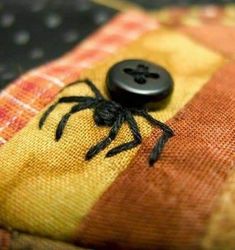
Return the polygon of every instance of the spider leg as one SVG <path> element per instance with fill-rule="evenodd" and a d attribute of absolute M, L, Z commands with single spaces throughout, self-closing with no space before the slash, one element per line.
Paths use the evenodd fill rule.
<path fill-rule="evenodd" d="M 108 136 L 106 137 L 101 141 L 97 144 L 91 147 L 87 153 L 86 156 L 86 160 L 90 160 L 92 158 L 101 151 L 105 149 L 116 137 L 118 133 L 118 132 L 122 125 L 124 121 L 124 117 L 123 115 L 119 115 L 116 121 L 112 127 L 110 131 Z"/>
<path fill-rule="evenodd" d="M 89 101 L 82 103 L 74 105 L 69 112 L 64 115 L 60 121 L 57 127 L 55 136 L 55 140 L 58 141 L 61 139 L 63 132 L 68 121 L 71 115 L 85 109 L 90 108 L 97 102 L 93 100 L 89 100 Z"/>
<path fill-rule="evenodd" d="M 92 91 L 95 95 L 96 98 L 99 99 L 104 99 L 98 88 L 97 88 L 91 80 L 87 79 L 80 79 L 82 80 L 78 80 L 66 85 L 60 92 L 61 92 L 65 89 L 72 86 L 76 85 L 80 83 L 84 83 L 87 84 Z"/>
<path fill-rule="evenodd" d="M 167 125 L 155 119 L 145 110 L 134 110 L 134 113 L 137 115 L 144 117 L 149 123 L 158 127 L 166 133 L 167 133 L 171 136 L 170 137 L 174 136 L 174 133 L 172 129 Z"/>
<path fill-rule="evenodd" d="M 45 122 L 47 118 L 50 114 L 57 106 L 58 105 L 64 103 L 65 103 L 82 102 L 92 100 L 94 100 L 94 98 L 92 97 L 74 96 L 70 96 L 66 97 L 62 97 L 55 103 L 48 108 L 44 113 L 41 118 L 39 122 L 39 129 L 41 129 L 45 123 Z"/>
<path fill-rule="evenodd" d="M 131 149 L 135 147 L 141 143 L 142 139 L 139 129 L 139 128 L 132 114 L 128 111 L 126 114 L 126 120 L 130 129 L 131 132 L 134 138 L 132 141 L 125 143 L 122 144 L 110 150 L 106 155 L 106 157 L 111 157 L 123 151 Z"/>
<path fill-rule="evenodd" d="M 161 154 L 163 150 L 165 145 L 169 139 L 169 134 L 168 134 L 164 132 L 163 133 L 157 142 L 152 150 L 152 151 L 149 157 L 149 162 L 150 166 L 153 166 L 155 162 L 159 159 Z"/>
<path fill-rule="evenodd" d="M 148 114 L 146 110 L 137 110 L 134 112 L 138 115 L 142 116 L 148 121 L 152 124 L 160 128 L 163 132 L 163 133 L 155 145 L 151 153 L 149 158 L 149 162 L 150 166 L 154 166 L 152 165 L 159 159 L 161 154 L 163 150 L 165 145 L 170 138 L 174 136 L 174 132 L 173 131 L 170 127 L 163 123 L 155 119 L 149 114 Z"/>

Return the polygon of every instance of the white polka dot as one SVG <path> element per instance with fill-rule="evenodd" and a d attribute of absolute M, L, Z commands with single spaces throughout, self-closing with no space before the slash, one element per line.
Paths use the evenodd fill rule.
<path fill-rule="evenodd" d="M 45 20 L 46 26 L 49 28 L 55 28 L 59 26 L 62 22 L 62 20 L 61 16 L 55 13 L 52 13 L 48 15 Z"/>
<path fill-rule="evenodd" d="M 3 80 L 11 80 L 15 77 L 15 73 L 13 72 L 8 71 L 8 72 L 2 74 L 1 76 Z"/>
<path fill-rule="evenodd" d="M 24 45 L 28 43 L 30 39 L 30 35 L 29 32 L 25 31 L 26 30 L 22 30 L 17 32 L 14 34 L 14 42 L 19 45 Z"/>
<path fill-rule="evenodd" d="M 106 20 L 107 22 L 108 17 L 107 13 L 103 12 L 97 12 L 94 17 L 94 19 L 95 23 L 99 24 L 103 24 Z"/>
<path fill-rule="evenodd" d="M 4 72 L 5 70 L 5 66 L 1 64 L 0 65 L 0 73 Z"/>
<path fill-rule="evenodd" d="M 33 2 L 31 6 L 31 11 L 34 12 L 38 12 L 44 9 L 45 4 L 44 1 L 40 0 L 41 1 L 31 1 Z"/>
<path fill-rule="evenodd" d="M 35 48 L 30 51 L 30 55 L 31 59 L 39 59 L 43 57 L 44 56 L 44 52 L 43 49 L 39 48 Z"/>
<path fill-rule="evenodd" d="M 91 8 L 91 4 L 90 1 L 86 0 L 77 0 L 76 4 L 77 8 L 76 9 L 81 12 L 83 11 L 87 11 Z"/>
<path fill-rule="evenodd" d="M 2 15 L 0 21 L 2 27 L 6 28 L 11 26 L 14 22 L 15 18 L 13 14 L 9 13 L 6 13 Z"/>
<path fill-rule="evenodd" d="M 65 33 L 63 37 L 63 38 L 66 43 L 70 43 L 74 42 L 78 40 L 79 36 L 78 32 L 75 30 L 71 30 L 67 32 L 65 32 Z"/>

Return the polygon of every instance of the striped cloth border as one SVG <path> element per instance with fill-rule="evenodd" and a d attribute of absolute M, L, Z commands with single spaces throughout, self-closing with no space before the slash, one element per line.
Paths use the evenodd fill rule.
<path fill-rule="evenodd" d="M 159 22 L 165 25 L 172 26 L 174 27 L 178 25 L 195 26 L 200 26 L 204 24 L 219 24 L 234 27 L 235 23 L 235 4 L 228 4 L 223 6 L 213 5 L 209 5 L 201 6 L 197 5 L 190 7 L 180 7 L 182 8 L 177 7 L 163 8 L 165 9 L 155 11 L 153 14 L 157 17 Z"/>
<path fill-rule="evenodd" d="M 134 10 L 126 12 L 120 14 L 114 18 L 106 25 L 70 52 L 61 58 L 46 65 L 30 71 L 18 79 L 0 93 L 0 146 L 4 144 L 13 137 L 13 135 L 25 126 L 30 119 L 34 116 L 53 99 L 60 89 L 64 87 L 68 83 L 77 79 L 83 69 L 92 67 L 93 64 L 115 52 L 126 44 L 136 39 L 146 32 L 154 29 L 159 25 L 156 21 L 140 11 Z"/>

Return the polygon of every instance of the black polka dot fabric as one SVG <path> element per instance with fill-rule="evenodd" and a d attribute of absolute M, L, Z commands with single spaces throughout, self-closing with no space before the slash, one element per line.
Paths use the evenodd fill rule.
<path fill-rule="evenodd" d="M 4 87 L 10 82 L 27 70 L 49 61 L 58 57 L 76 45 L 80 41 L 93 31 L 108 21 L 117 11 L 108 7 L 99 5 L 87 0 L 35 0 L 0 0 L 0 88 Z"/>

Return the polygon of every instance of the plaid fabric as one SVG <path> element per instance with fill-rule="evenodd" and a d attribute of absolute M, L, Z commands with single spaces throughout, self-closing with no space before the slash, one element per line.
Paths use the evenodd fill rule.
<path fill-rule="evenodd" d="M 60 89 L 64 87 L 68 83 L 77 79 L 80 75 L 81 71 L 90 67 L 95 63 L 104 58 L 114 53 L 120 48 L 136 39 L 144 33 L 157 27 L 157 22 L 151 19 L 146 15 L 140 12 L 135 11 L 126 13 L 119 15 L 108 24 L 72 51 L 63 57 L 45 66 L 35 69 L 24 75 L 11 85 L 0 93 L 0 145 L 4 144 L 17 132 L 25 126 L 30 119 L 34 116 L 46 105 L 53 99 Z"/>
<path fill-rule="evenodd" d="M 163 9 L 159 11 L 156 11 L 156 16 L 161 23 L 166 25 L 175 27 L 179 25 L 184 25 L 197 27 L 201 26 L 205 24 L 214 24 L 218 25 L 219 24 L 234 27 L 235 23 L 235 7 L 234 3 L 229 5 L 221 6 L 210 5 L 206 5 L 203 7 L 199 6 L 195 6 L 190 8 L 178 8 L 174 7 Z"/>
<path fill-rule="evenodd" d="M 222 27 L 220 19 L 212 24 L 206 22 L 197 26 L 180 22 L 176 26 L 166 27 L 138 12 L 130 12 L 143 17 L 137 27 L 142 26 L 141 22 L 149 20 L 148 25 L 131 40 L 126 41 L 112 53 L 106 52 L 100 61 L 78 73 L 70 69 L 68 74 L 63 71 L 64 63 L 76 61 L 76 49 L 61 60 L 41 68 L 39 75 L 33 71 L 29 73 L 31 80 L 45 77 L 45 86 L 54 86 L 54 94 L 41 99 L 36 97 L 34 106 L 29 106 L 37 111 L 30 116 L 31 122 L 12 138 L 0 151 L 1 166 L 0 171 L 0 222 L 3 227 L 26 232 L 33 235 L 14 242 L 7 232 L 0 232 L 5 247 L 14 246 L 16 250 L 21 244 L 25 247 L 32 238 L 38 235 L 53 239 L 53 242 L 40 240 L 39 246 L 52 246 L 60 241 L 67 241 L 81 247 L 107 249 L 186 249 L 233 250 L 235 244 L 234 189 L 234 150 L 235 118 L 234 77 L 235 71 L 234 60 L 235 48 L 232 39 L 235 31 Z M 85 110 L 71 117 L 60 142 L 54 140 L 55 130 L 62 116 L 71 108 L 70 104 L 60 105 L 53 111 L 42 130 L 38 129 L 39 120 L 43 113 L 38 111 L 67 83 L 78 77 L 91 79 L 105 96 L 105 77 L 109 68 L 118 61 L 134 56 L 159 64 L 168 69 L 174 79 L 175 85 L 172 97 L 165 108 L 151 113 L 156 118 L 171 125 L 176 134 L 167 145 L 162 156 L 152 169 L 147 166 L 147 157 L 160 134 L 158 129 L 152 129 L 144 119 L 136 118 L 143 140 L 140 146 L 110 158 L 104 158 L 107 151 L 114 147 L 132 139 L 126 123 L 121 129 L 119 134 L 110 146 L 90 161 L 85 161 L 84 156 L 88 149 L 107 135 L 109 128 L 95 126 L 92 110 Z M 61 92 L 59 96 L 68 96 L 77 93 L 88 97 L 93 94 L 85 84 L 73 86 Z M 201 34 L 210 34 L 209 39 L 196 35 L 195 29 Z M 218 30 L 225 31 L 218 45 Z M 124 14 L 127 20 L 130 15 Z M 36 250 L 38 246 L 31 247 Z M 38 242 L 35 237 L 33 241 Z"/>
<path fill-rule="evenodd" d="M 68 54 L 54 62 L 34 70 L 24 75 L 13 83 L 10 87 L 0 92 L 0 146 L 4 144 L 17 132 L 26 125 L 28 121 L 53 99 L 59 89 L 71 81 L 79 77 L 81 71 L 92 66 L 96 62 L 103 58 L 105 58 L 141 35 L 157 26 L 156 22 L 140 12 L 129 12 L 116 17 L 115 19 Z M 166 25 L 175 26 L 183 24 L 189 26 L 197 26 L 194 34 L 204 38 L 205 34 L 198 33 L 198 25 L 214 23 L 231 26 L 235 24 L 235 5 L 229 5 L 224 7 L 211 6 L 205 7 L 183 8 L 171 8 L 155 12 L 159 23 Z M 215 34 L 222 34 L 226 31 L 215 30 Z M 229 45 L 223 46 L 222 44 L 222 49 L 227 51 Z M 227 30 L 228 36 L 232 35 L 230 30 Z M 215 46 L 218 46 L 222 43 L 216 43 Z M 229 49 L 228 53 L 232 53 Z M 216 39 L 212 38 L 213 42 Z"/>

